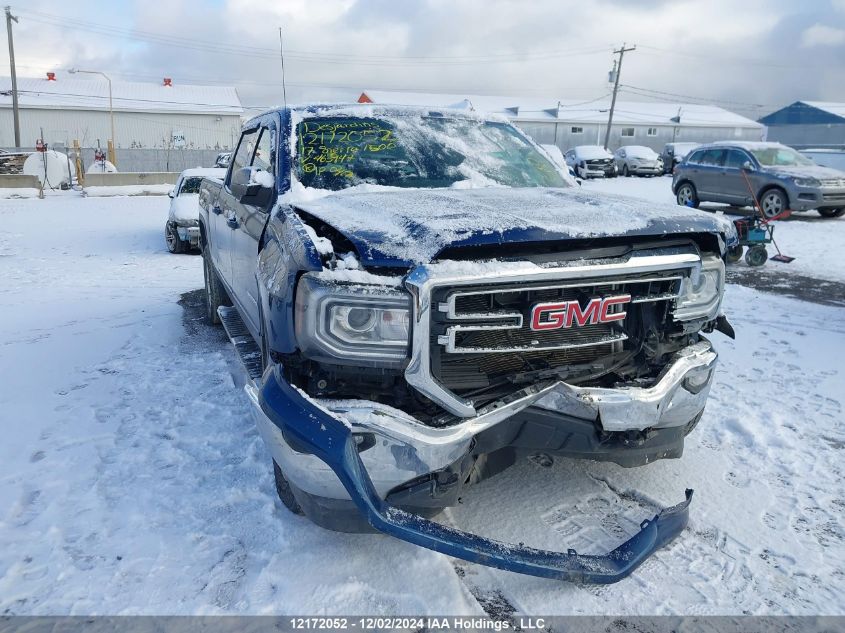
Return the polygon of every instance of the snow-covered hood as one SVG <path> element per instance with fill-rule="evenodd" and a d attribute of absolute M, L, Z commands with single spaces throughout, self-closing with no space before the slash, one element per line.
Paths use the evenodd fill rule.
<path fill-rule="evenodd" d="M 589 193 L 579 189 L 489 187 L 478 189 L 427 189 L 366 193 L 337 193 L 320 199 L 295 203 L 295 207 L 332 226 L 352 242 L 365 265 L 380 266 L 408 266 L 432 261 L 444 248 L 514 243 L 558 241 L 617 235 L 657 236 L 695 232 L 726 233 L 726 224 L 714 215 L 672 205 L 653 204 L 628 197 Z"/>
<path fill-rule="evenodd" d="M 171 220 L 181 224 L 197 224 L 199 217 L 199 198 L 198 194 L 181 194 L 171 200 L 170 211 L 169 216 Z"/>
<path fill-rule="evenodd" d="M 814 178 L 819 180 L 840 179 L 845 178 L 845 172 L 835 169 L 818 165 L 808 165 L 806 166 L 780 166 L 764 167 L 764 171 L 775 173 L 782 177 Z"/>

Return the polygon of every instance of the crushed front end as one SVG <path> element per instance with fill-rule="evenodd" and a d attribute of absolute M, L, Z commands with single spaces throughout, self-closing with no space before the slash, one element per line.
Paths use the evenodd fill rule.
<path fill-rule="evenodd" d="M 360 270 L 328 270 L 303 274 L 298 281 L 295 309 L 296 353 L 277 355 L 261 380 L 248 386 L 259 428 L 304 514 L 323 527 L 346 531 L 377 530 L 467 560 L 539 576 L 600 583 L 619 581 L 686 526 L 690 498 L 643 523 L 640 533 L 604 557 L 548 552 L 502 544 L 439 525 L 425 518 L 457 502 L 466 487 L 507 468 L 528 451 L 614 462 L 628 467 L 682 455 L 684 439 L 702 416 L 718 356 L 702 332 L 730 330 L 720 312 L 725 272 L 721 256 L 701 252 L 695 243 L 679 241 L 672 245 L 599 250 L 563 257 L 523 257 L 490 263 L 448 260 L 415 267 L 405 276 L 378 275 Z"/>

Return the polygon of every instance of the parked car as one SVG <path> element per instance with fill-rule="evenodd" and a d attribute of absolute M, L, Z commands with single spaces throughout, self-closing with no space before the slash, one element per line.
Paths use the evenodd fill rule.
<path fill-rule="evenodd" d="M 800 212 L 815 209 L 825 218 L 839 217 L 845 213 L 845 172 L 818 165 L 792 148 L 777 143 L 755 142 L 726 142 L 704 145 L 693 151 L 676 167 L 673 179 L 673 188 L 678 204 L 696 207 L 703 201 L 726 203 L 738 206 L 752 206 L 755 198 L 767 219 L 777 216 L 787 209 Z"/>
<path fill-rule="evenodd" d="M 231 152 L 223 152 L 218 154 L 215 160 L 215 167 L 220 168 L 228 168 L 231 158 Z"/>
<path fill-rule="evenodd" d="M 593 145 L 575 146 L 565 153 L 565 159 L 567 164 L 572 167 L 576 175 L 581 178 L 614 177 L 618 174 L 613 155 L 602 147 Z"/>
<path fill-rule="evenodd" d="M 271 110 L 246 122 L 226 180 L 205 179 L 200 190 L 200 229 L 208 319 L 224 325 L 249 374 L 246 386 L 258 428 L 272 455 L 278 497 L 285 506 L 327 528 L 346 531 L 376 530 L 459 558 L 538 576 L 602 583 L 617 581 L 684 528 L 690 498 L 642 524 L 639 534 L 609 554 L 586 556 L 573 551 L 543 552 L 519 544 L 505 545 L 424 518 L 458 502 L 469 486 L 504 469 L 530 451 L 636 466 L 682 455 L 684 439 L 702 417 L 718 356 L 704 332 L 733 332 L 721 312 L 725 248 L 737 241 L 733 226 L 714 215 L 585 191 L 571 183 L 530 138 L 510 123 L 460 111 L 355 104 Z"/>
<path fill-rule="evenodd" d="M 169 192 L 170 204 L 165 229 L 165 237 L 168 250 L 172 253 L 184 253 L 197 248 L 199 244 L 199 210 L 198 195 L 203 178 L 212 178 L 222 180 L 226 173 L 226 169 L 208 168 L 194 168 L 183 171 L 180 175 L 173 189 Z"/>
<path fill-rule="evenodd" d="M 664 165 L 664 173 L 672 173 L 676 165 L 682 161 L 690 151 L 700 146 L 700 143 L 684 142 L 673 142 L 665 145 L 661 155 Z"/>
<path fill-rule="evenodd" d="M 645 175 L 649 176 L 662 175 L 663 171 L 663 165 L 659 155 L 655 151 L 648 147 L 635 145 L 621 146 L 614 154 L 617 169 L 620 174 L 624 176 L 637 175 Z"/>
<path fill-rule="evenodd" d="M 845 149 L 819 148 L 800 149 L 801 154 L 812 160 L 819 165 L 836 169 L 841 171 L 845 171 Z"/>
<path fill-rule="evenodd" d="M 567 164 L 562 152 L 558 146 L 551 144 L 541 144 L 540 146 L 546 151 L 553 162 L 562 172 L 570 177 L 572 183 L 580 185 L 581 181 L 576 175 L 573 169 Z"/>

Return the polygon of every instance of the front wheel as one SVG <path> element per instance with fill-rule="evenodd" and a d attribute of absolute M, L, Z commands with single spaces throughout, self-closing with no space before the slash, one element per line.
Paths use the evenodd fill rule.
<path fill-rule="evenodd" d="M 230 305 L 228 296 L 210 260 L 207 246 L 202 252 L 207 312 L 207 317 L 210 323 L 218 326 L 221 322 L 218 312 L 218 307 Z"/>
<path fill-rule="evenodd" d="M 301 507 L 294 496 L 289 483 L 280 467 L 275 460 L 273 460 L 274 474 L 276 491 L 279 498 L 282 503 L 292 514 L 299 515 L 304 515 Z"/>
<path fill-rule="evenodd" d="M 699 201 L 695 187 L 689 182 L 683 184 L 677 189 L 676 200 L 679 205 L 694 208 L 698 208 L 699 204 Z"/>
<path fill-rule="evenodd" d="M 735 263 L 739 262 L 742 257 L 743 251 L 743 247 L 740 245 L 729 247 L 726 254 L 726 259 L 728 263 Z"/>
<path fill-rule="evenodd" d="M 763 215 L 767 218 L 771 218 L 775 217 L 787 209 L 788 205 L 788 201 L 784 192 L 779 189 L 770 189 L 763 194 L 759 202 Z"/>
<path fill-rule="evenodd" d="M 841 208 L 835 209 L 818 209 L 818 213 L 825 218 L 836 218 L 840 217 L 845 214 L 845 207 Z"/>
<path fill-rule="evenodd" d="M 750 266 L 757 267 L 764 265 L 768 257 L 767 249 L 763 246 L 758 245 L 749 248 L 745 256 L 746 263 Z"/>
<path fill-rule="evenodd" d="M 179 254 L 187 252 L 189 245 L 189 243 L 184 242 L 180 237 L 174 224 L 168 223 L 165 228 L 165 234 L 166 244 L 169 252 L 175 254 Z"/>

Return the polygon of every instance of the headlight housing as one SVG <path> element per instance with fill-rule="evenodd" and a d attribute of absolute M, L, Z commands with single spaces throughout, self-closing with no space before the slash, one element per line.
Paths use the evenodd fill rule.
<path fill-rule="evenodd" d="M 680 295 L 676 301 L 676 307 L 674 311 L 674 319 L 684 321 L 699 319 L 714 319 L 718 314 L 724 290 L 725 278 L 725 267 L 721 258 L 714 256 L 707 256 L 702 259 L 702 265 L 700 269 L 693 269 L 690 276 L 683 278 Z"/>
<path fill-rule="evenodd" d="M 810 177 L 796 177 L 792 179 L 796 186 L 809 187 L 819 187 L 821 183 L 817 179 Z"/>
<path fill-rule="evenodd" d="M 406 293 L 381 286 L 327 282 L 306 274 L 300 281 L 297 289 L 295 331 L 298 344 L 304 355 L 312 359 L 358 366 L 400 367 L 408 356 L 410 333 L 410 296 Z"/>

